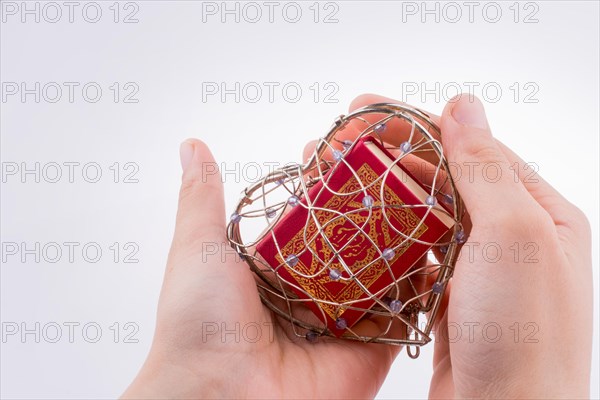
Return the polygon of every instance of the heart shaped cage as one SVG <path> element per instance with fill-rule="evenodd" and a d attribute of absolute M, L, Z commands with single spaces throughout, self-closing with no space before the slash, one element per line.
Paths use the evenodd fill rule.
<path fill-rule="evenodd" d="M 464 208 L 450 173 L 450 167 L 443 154 L 440 130 L 425 112 L 404 104 L 383 103 L 366 106 L 347 115 L 338 117 L 325 137 L 319 139 L 311 156 L 305 164 L 290 164 L 269 173 L 261 180 L 245 189 L 227 227 L 228 238 L 232 246 L 257 276 L 257 286 L 261 301 L 278 316 L 290 322 L 293 334 L 313 342 L 322 337 L 338 337 L 328 329 L 324 310 L 321 318 L 307 309 L 306 302 L 310 301 L 321 310 L 336 308 L 342 310 L 354 307 L 365 313 L 360 322 L 338 338 L 366 342 L 406 345 L 410 356 L 417 357 L 421 346 L 431 341 L 433 324 L 448 282 L 452 275 L 458 252 L 458 246 L 466 239 L 461 222 Z M 370 135 L 385 147 L 395 158 L 384 174 L 368 178 L 354 174 L 361 181 L 358 189 L 366 194 L 366 190 L 379 182 L 381 188 L 393 165 L 400 163 L 419 179 L 429 194 L 427 204 L 411 205 L 397 204 L 380 190 L 381 196 L 364 205 L 371 210 L 376 206 L 384 215 L 396 207 L 424 207 L 450 210 L 454 224 L 449 233 L 436 243 L 424 243 L 432 247 L 426 256 L 383 288 L 373 293 L 360 282 L 361 274 L 375 262 L 385 263 L 388 274 L 393 272 L 379 249 L 371 261 L 358 271 L 350 267 L 345 267 L 346 280 L 354 282 L 363 290 L 362 297 L 370 299 L 373 305 L 361 310 L 357 302 L 335 302 L 305 291 L 303 297 L 296 294 L 301 288 L 280 277 L 276 268 L 290 268 L 291 262 L 286 265 L 271 265 L 256 251 L 256 245 L 268 235 L 274 236 L 274 228 L 291 208 L 300 204 L 300 199 L 306 198 L 310 189 L 320 180 L 325 191 L 330 190 L 327 173 L 339 163 L 344 161 L 344 154 L 351 150 L 359 139 Z M 326 271 L 331 261 L 321 260 L 310 246 L 318 238 L 327 244 L 326 227 L 318 223 L 316 215 L 324 210 L 308 201 L 300 205 L 308 209 L 303 238 L 305 251 L 311 251 L 319 263 L 319 271 Z M 416 233 L 424 220 L 420 219 L 414 229 L 408 234 L 398 231 L 403 243 L 420 242 Z M 252 240 L 245 240 L 242 236 L 244 224 L 251 222 L 253 226 L 250 230 L 256 237 Z M 341 256 L 342 250 L 329 244 L 333 259 Z M 281 244 L 273 236 L 280 259 L 285 260 Z M 338 213 L 335 219 L 351 219 L 349 213 Z M 334 192 L 335 196 L 348 196 L 357 192 Z M 366 225 L 353 222 L 358 231 Z M 445 209 L 440 206 L 439 201 L 445 202 Z M 367 245 L 377 246 L 372 240 Z M 366 325 L 362 320 L 372 320 Z M 305 278 L 315 278 L 315 274 Z"/>

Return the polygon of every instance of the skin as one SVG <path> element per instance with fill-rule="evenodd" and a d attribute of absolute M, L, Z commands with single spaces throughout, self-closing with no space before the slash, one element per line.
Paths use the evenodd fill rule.
<path fill-rule="evenodd" d="M 432 116 L 441 128 L 446 158 L 466 172 L 469 165 L 498 164 L 502 178 L 493 182 L 475 167 L 472 179 L 458 179 L 456 183 L 466 205 L 472 226 L 438 315 L 430 398 L 584 398 L 589 396 L 592 336 L 592 281 L 590 228 L 585 215 L 541 178 L 525 179 L 531 172 L 517 155 L 493 138 L 480 101 L 465 95 L 449 101 L 440 117 Z M 252 272 L 230 252 L 226 239 L 223 188 L 220 177 L 213 173 L 216 164 L 206 144 L 192 138 L 181 145 L 183 172 L 176 226 L 159 302 L 155 335 L 147 360 L 122 398 L 372 398 L 377 394 L 400 348 L 326 339 L 314 344 L 294 337 L 288 328 L 260 303 Z M 261 326 L 258 340 L 247 341 L 221 329 L 235 330 L 235 324 Z M 369 104 L 394 100 L 364 94 L 353 101 L 350 110 Z M 502 250 L 502 256 L 491 259 L 480 249 L 488 242 Z M 218 245 L 221 253 L 205 252 L 206 244 Z M 376 321 L 364 321 L 364 329 L 378 329 Z M 537 250 L 532 257 L 525 257 L 530 251 L 532 242 Z M 220 331 L 207 336 L 207 326 Z M 516 242 L 520 252 L 511 251 Z M 404 134 L 398 126 L 396 136 Z"/>

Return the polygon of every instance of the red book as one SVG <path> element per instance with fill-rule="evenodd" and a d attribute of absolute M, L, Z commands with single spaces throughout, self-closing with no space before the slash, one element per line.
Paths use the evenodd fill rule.
<path fill-rule="evenodd" d="M 365 137 L 357 142 L 324 177 L 325 186 L 321 180 L 308 190 L 308 198 L 288 202 L 289 211 L 257 245 L 257 251 L 284 281 L 283 288 L 296 294 L 315 314 L 338 337 L 354 325 L 376 302 L 371 296 L 382 298 L 388 290 L 387 285 L 400 279 L 432 246 L 407 240 L 407 236 L 435 244 L 455 223 L 448 211 L 439 203 L 430 209 L 425 203 L 430 192 L 399 163 L 392 166 L 389 173 L 384 175 L 395 158 L 373 137 Z M 383 181 L 385 208 L 381 205 L 381 187 Z M 363 287 L 350 277 L 349 271 L 357 277 Z M 421 205 L 417 207 L 402 207 L 402 205 Z M 313 214 L 308 209 L 309 202 L 313 208 Z M 327 302 L 340 303 L 342 307 Z"/>

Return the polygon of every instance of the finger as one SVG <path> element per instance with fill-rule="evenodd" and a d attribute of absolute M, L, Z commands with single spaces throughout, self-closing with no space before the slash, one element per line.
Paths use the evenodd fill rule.
<path fill-rule="evenodd" d="M 452 286 L 452 280 L 450 280 L 446 283 L 446 287 L 441 297 L 439 305 L 436 312 L 435 319 L 433 322 L 433 330 L 436 335 L 440 330 L 440 322 L 447 313 L 447 311 L 451 294 Z M 427 315 L 428 320 L 432 317 L 432 312 L 428 312 Z"/>
<path fill-rule="evenodd" d="M 439 157 L 431 152 L 414 152 L 403 158 L 402 163 L 409 171 L 424 183 L 428 185 L 432 184 L 436 169 L 439 162 Z M 336 135 L 337 141 L 332 142 L 332 147 L 341 149 L 343 140 L 349 140 L 353 141 L 369 126 L 381 119 L 383 115 L 371 114 L 365 114 L 360 117 L 367 120 L 369 125 L 355 118 Z M 409 139 L 412 127 L 409 122 L 395 118 L 386 123 L 387 127 L 380 135 L 383 141 L 393 146 L 398 146 L 403 142 Z M 354 99 L 351 103 L 349 110 L 351 112 L 368 105 L 379 103 L 389 103 L 406 104 L 399 101 L 385 97 L 371 94 L 364 94 Z M 447 193 L 449 189 L 444 171 L 440 169 L 440 173 L 436 180 L 436 188 Z M 312 156 L 318 141 L 309 141 L 303 151 L 303 159 L 305 163 Z M 331 151 L 327 149 L 322 158 L 333 163 L 333 157 Z M 439 125 L 440 117 L 431 113 L 427 113 L 434 122 Z M 398 156 L 401 152 L 389 149 L 394 156 Z M 436 139 L 440 139 L 438 135 Z"/>
<path fill-rule="evenodd" d="M 225 219 L 223 187 L 218 167 L 208 147 L 201 141 L 194 139 L 188 139 L 181 144 L 180 153 L 183 171 L 173 244 L 173 248 L 179 252 L 196 253 L 203 251 L 207 245 L 219 246 L 225 242 Z"/>
<path fill-rule="evenodd" d="M 303 154 L 302 158 L 303 162 L 305 164 L 312 155 L 315 149 L 318 142 L 318 140 L 310 140 L 305 146 L 303 150 Z"/>
<path fill-rule="evenodd" d="M 449 336 L 448 319 L 448 314 L 445 313 L 440 317 L 440 321 L 437 325 L 435 333 L 434 353 L 433 362 L 433 374 L 431 379 L 431 383 L 429 391 L 429 399 L 445 399 L 453 397 L 454 389 L 450 351 L 448 336 Z"/>
<path fill-rule="evenodd" d="M 409 140 L 412 129 L 412 124 L 403 119 L 397 118 L 393 118 L 386 123 L 386 129 L 380 135 L 382 140 L 394 146 L 399 146 L 404 142 Z M 354 99 L 351 103 L 349 110 L 351 112 L 368 105 L 380 103 L 406 104 L 406 103 L 385 97 L 371 94 L 364 94 Z M 383 114 L 370 113 L 360 116 L 371 124 L 374 124 L 384 116 Z M 431 152 L 415 153 L 420 157 L 432 163 L 437 163 L 438 159 L 437 155 Z M 351 122 L 356 130 L 364 130 L 368 125 L 361 123 L 358 119 Z M 435 124 L 439 126 L 440 117 L 436 115 L 426 112 Z M 440 140 L 439 135 L 432 131 L 431 133 L 436 140 Z"/>
<path fill-rule="evenodd" d="M 327 169 L 327 164 L 321 163 L 324 161 L 333 162 L 333 150 L 343 150 L 344 145 L 342 144 L 347 140 L 353 141 L 360 135 L 361 131 L 358 127 L 351 123 L 342 127 L 336 134 L 334 140 L 327 144 L 323 153 L 320 157 L 321 162 L 319 166 L 313 164 L 313 169 L 306 171 L 307 175 L 315 177 L 319 175 L 319 168 L 323 169 Z M 320 140 L 316 140 L 308 142 L 303 151 L 303 162 L 306 164 L 310 158 L 314 156 L 316 147 L 319 144 Z"/>
<path fill-rule="evenodd" d="M 526 206 L 536 204 L 523 185 L 515 181 L 511 172 L 509 162 L 492 135 L 483 106 L 480 100 L 475 97 L 466 95 L 459 95 L 450 101 L 444 109 L 441 120 L 441 128 L 445 154 L 450 162 L 456 167 L 461 176 L 455 176 L 455 182 L 469 212 L 474 225 L 492 223 L 492 216 L 502 218 L 515 211 L 524 210 Z M 489 166 L 493 167 L 495 172 L 491 180 L 486 172 Z"/>
<path fill-rule="evenodd" d="M 435 184 L 435 190 L 444 193 L 451 193 L 451 188 L 446 171 L 438 167 L 439 159 L 435 165 L 415 154 L 410 153 L 402 156 L 400 162 L 410 174 L 417 178 L 422 183 L 429 188 Z M 306 163 L 314 151 L 318 141 L 314 140 L 307 143 L 303 151 L 303 161 Z M 387 149 L 393 157 L 397 158 L 402 155 L 400 149 Z M 333 162 L 333 157 L 331 153 L 325 153 L 322 158 L 329 162 Z"/>

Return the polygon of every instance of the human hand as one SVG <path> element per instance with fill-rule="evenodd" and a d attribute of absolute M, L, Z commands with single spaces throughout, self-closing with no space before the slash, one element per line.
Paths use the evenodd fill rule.
<path fill-rule="evenodd" d="M 431 398 L 584 398 L 589 396 L 592 335 L 592 283 L 590 227 L 584 214 L 532 171 L 525 162 L 507 147 L 492 137 L 482 104 L 478 99 L 464 95 L 449 101 L 441 117 L 431 116 L 440 127 L 445 154 L 452 166 L 449 170 L 462 173 L 454 179 L 469 214 L 471 230 L 456 265 L 453 278 L 448 286 L 436 326 L 437 331 L 434 355 L 434 370 L 430 390 Z M 351 110 L 374 103 L 398 101 L 372 95 L 364 95 L 354 100 Z M 395 130 L 388 129 L 386 140 L 400 144 L 409 134 L 397 125 Z"/>
<path fill-rule="evenodd" d="M 322 338 L 315 344 L 290 333 L 289 323 L 281 322 L 260 301 L 253 272 L 231 250 L 226 238 L 223 187 L 214 159 L 206 145 L 198 140 L 188 140 L 181 145 L 183 175 L 174 237 L 168 260 L 159 302 L 154 340 L 146 361 L 137 377 L 124 394 L 123 398 L 202 398 L 206 397 L 243 398 L 362 398 L 375 396 L 400 348 L 386 345 L 376 345 Z"/>
<path fill-rule="evenodd" d="M 430 390 L 430 397 L 557 398 L 589 398 L 592 336 L 592 304 L 591 231 L 585 215 L 539 176 L 532 176 L 527 164 L 507 147 L 493 138 L 481 102 L 465 95 L 457 102 L 450 102 L 443 111 L 440 125 L 447 158 L 465 172 L 469 162 L 478 163 L 471 183 L 466 179 L 459 179 L 456 183 L 470 215 L 472 227 L 468 242 L 474 250 L 467 254 L 465 246 L 456 265 L 449 294 L 447 311 L 443 316 L 438 327 L 461 327 L 462 334 L 454 340 L 442 334 L 435 347 L 434 374 Z M 486 176 L 482 168 L 493 163 L 499 167 L 500 179 Z M 487 243 L 502 251 L 491 256 L 482 250 Z M 469 325 L 476 327 L 472 336 L 468 331 Z"/>

